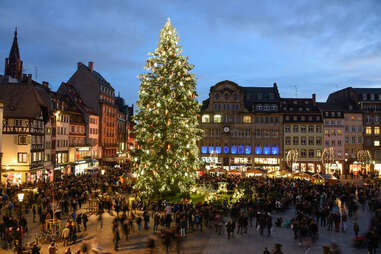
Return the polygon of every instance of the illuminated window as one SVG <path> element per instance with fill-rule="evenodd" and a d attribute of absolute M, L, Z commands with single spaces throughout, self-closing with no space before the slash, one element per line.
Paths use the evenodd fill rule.
<path fill-rule="evenodd" d="M 326 136 L 327 135 L 329 134 L 329 130 L 325 129 L 324 131 Z"/>
<path fill-rule="evenodd" d="M 260 155 L 258 154 L 262 154 L 262 147 L 260 146 L 255 146 L 255 154 Z"/>
<path fill-rule="evenodd" d="M 251 123 L 251 116 L 245 115 L 243 118 L 243 123 Z"/>
<path fill-rule="evenodd" d="M 206 154 L 207 152 L 207 146 L 202 146 L 201 151 L 202 154 Z"/>
<path fill-rule="evenodd" d="M 210 116 L 208 114 L 204 114 L 203 116 L 202 114 L 202 123 L 210 123 Z"/>
<path fill-rule="evenodd" d="M 245 148 L 245 154 L 251 154 L 251 146 L 250 145 L 246 145 Z"/>
<path fill-rule="evenodd" d="M 221 123 L 222 121 L 222 116 L 219 114 L 215 115 L 214 116 L 214 120 L 213 118 L 214 123 Z"/>
<path fill-rule="evenodd" d="M 18 163 L 27 163 L 27 153 L 18 153 Z"/>
<path fill-rule="evenodd" d="M 213 153 L 214 151 L 214 147 L 213 146 L 209 146 L 209 153 Z"/>
<path fill-rule="evenodd" d="M 237 154 L 237 146 L 236 145 L 232 145 L 231 148 L 231 153 L 233 154 Z"/>
<path fill-rule="evenodd" d="M 340 135 L 342 134 L 342 130 L 338 129 L 340 130 L 337 130 L 337 134 Z"/>
<path fill-rule="evenodd" d="M 272 149 L 272 154 L 274 155 L 278 155 L 279 153 L 279 148 L 277 146 L 273 146 Z"/>
<path fill-rule="evenodd" d="M 321 157 L 321 150 L 316 150 L 316 157 Z"/>
<path fill-rule="evenodd" d="M 238 148 L 238 154 L 243 154 L 244 152 L 244 146 L 243 145 L 239 145 Z"/>
<path fill-rule="evenodd" d="M 215 150 L 217 154 L 221 154 L 221 146 L 217 146 L 216 145 Z"/>
<path fill-rule="evenodd" d="M 374 135 L 380 135 L 380 127 L 374 127 Z"/>
<path fill-rule="evenodd" d="M 380 141 L 379 140 L 375 140 L 374 142 L 374 146 L 380 146 Z"/>
<path fill-rule="evenodd" d="M 263 153 L 266 155 L 269 155 L 270 153 L 270 147 L 269 146 L 265 146 L 263 149 Z"/>
<path fill-rule="evenodd" d="M 372 127 L 368 126 L 366 128 L 366 135 L 371 135 L 372 133 Z"/>
<path fill-rule="evenodd" d="M 224 146 L 224 153 L 227 154 L 229 153 L 229 146 Z"/>

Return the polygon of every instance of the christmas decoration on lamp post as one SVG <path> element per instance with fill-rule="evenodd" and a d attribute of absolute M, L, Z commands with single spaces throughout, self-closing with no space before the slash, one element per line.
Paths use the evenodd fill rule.
<path fill-rule="evenodd" d="M 188 57 L 180 55 L 182 51 L 176 31 L 169 19 L 161 30 L 159 45 L 153 53 L 149 53 L 149 57 L 146 62 L 145 68 L 148 72 L 138 75 L 141 81 L 137 105 L 138 109 L 134 119 L 136 123 L 135 128 L 137 145 L 132 152 L 134 164 L 134 170 L 137 176 L 137 181 L 135 186 L 143 196 L 151 196 L 173 193 L 188 193 L 196 177 L 196 171 L 200 165 L 198 156 L 199 150 L 196 142 L 201 138 L 202 130 L 198 128 L 198 118 L 200 110 L 200 106 L 196 99 L 196 81 L 194 75 L 190 73 L 194 66 L 188 63 Z"/>

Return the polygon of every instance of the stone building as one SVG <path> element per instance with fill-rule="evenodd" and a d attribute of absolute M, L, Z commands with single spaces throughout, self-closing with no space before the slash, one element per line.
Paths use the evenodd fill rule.
<path fill-rule="evenodd" d="M 117 124 L 118 110 L 115 104 L 115 95 L 114 90 L 110 83 L 106 81 L 104 77 L 94 70 L 93 62 L 89 62 L 88 66 L 78 62 L 77 70 L 70 78 L 67 83 L 75 88 L 86 106 L 92 110 L 95 114 L 99 116 L 99 144 L 102 148 L 102 152 L 101 156 L 104 161 L 113 161 L 117 154 L 118 145 L 117 138 Z"/>
<path fill-rule="evenodd" d="M 233 82 L 225 80 L 216 84 L 210 90 L 209 98 L 203 102 L 201 112 L 200 127 L 204 130 L 203 139 L 199 142 L 201 153 L 201 158 L 206 164 L 207 168 L 218 166 L 222 167 L 228 170 L 235 169 L 242 171 L 255 167 L 260 167 L 268 169 L 279 169 L 282 153 L 282 120 L 280 112 L 280 99 L 278 90 L 276 84 L 271 87 L 243 87 Z"/>
<path fill-rule="evenodd" d="M 314 93 L 311 98 L 286 98 L 282 99 L 281 107 L 284 114 L 283 118 L 284 120 L 284 158 L 287 158 L 287 154 L 292 150 L 298 153 L 298 157 L 297 161 L 292 161 L 287 164 L 292 164 L 292 171 L 297 172 L 322 172 L 321 158 L 323 150 L 323 120 L 319 109 L 316 104 L 316 97 Z"/>

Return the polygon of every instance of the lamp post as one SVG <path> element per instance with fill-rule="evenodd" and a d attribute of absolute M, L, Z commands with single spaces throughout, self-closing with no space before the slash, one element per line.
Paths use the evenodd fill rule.
<path fill-rule="evenodd" d="M 21 224 L 22 212 L 22 202 L 24 197 L 24 193 L 18 193 L 17 195 L 19 202 L 19 224 Z M 18 253 L 22 254 L 22 239 L 23 235 L 22 234 L 23 230 L 21 226 L 19 226 L 19 231 L 20 237 L 18 249 Z"/>

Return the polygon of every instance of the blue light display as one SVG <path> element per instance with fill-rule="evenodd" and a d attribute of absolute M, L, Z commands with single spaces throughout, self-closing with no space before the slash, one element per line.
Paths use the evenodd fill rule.
<path fill-rule="evenodd" d="M 272 154 L 274 155 L 278 155 L 279 153 L 279 147 L 275 146 L 273 146 L 272 149 Z"/>
<path fill-rule="evenodd" d="M 246 145 L 245 148 L 245 153 L 247 154 L 251 154 L 251 146 L 250 145 Z"/>
<path fill-rule="evenodd" d="M 229 153 L 229 147 L 228 146 L 224 146 L 224 153 L 227 154 Z"/>
<path fill-rule="evenodd" d="M 201 151 L 202 154 L 206 154 L 207 152 L 207 146 L 202 146 Z"/>
<path fill-rule="evenodd" d="M 231 154 L 236 154 L 237 152 L 237 146 L 236 145 L 232 145 L 231 148 Z"/>
<path fill-rule="evenodd" d="M 214 147 L 213 146 L 209 146 L 209 153 L 213 153 L 214 151 Z"/>
<path fill-rule="evenodd" d="M 217 154 L 221 154 L 221 146 L 217 146 L 216 145 L 215 150 Z"/>
<path fill-rule="evenodd" d="M 238 154 L 244 154 L 244 146 L 243 145 L 239 145 L 238 148 Z"/>
<path fill-rule="evenodd" d="M 260 146 L 255 146 L 255 154 L 262 154 L 262 147 Z"/>
<path fill-rule="evenodd" d="M 266 155 L 269 155 L 270 154 L 270 150 L 271 150 L 269 146 L 265 146 L 263 149 L 263 153 Z"/>

